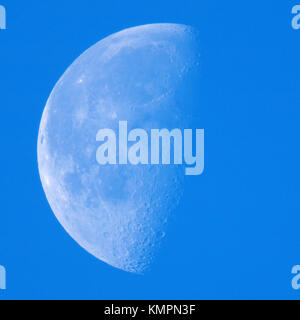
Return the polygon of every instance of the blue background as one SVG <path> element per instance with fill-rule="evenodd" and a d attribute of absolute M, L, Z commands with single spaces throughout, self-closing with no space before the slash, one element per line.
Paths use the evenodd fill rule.
<path fill-rule="evenodd" d="M 23 1 L 1 1 L 7 10 L 7 31 L 0 31 L 0 54 L 1 158 L 0 263 L 7 268 L 7 291 L 0 291 L 0 299 L 257 299 L 300 299 L 300 292 L 291 288 L 291 268 L 300 262 L 299 139 L 300 101 L 299 78 L 300 31 L 291 28 L 291 8 L 298 2 L 285 0 L 241 2 L 233 1 L 150 0 L 70 1 L 65 0 Z M 159 256 L 151 272 L 142 277 L 112 268 L 91 256 L 74 242 L 62 228 L 51 211 L 43 192 L 38 174 L 36 151 L 38 128 L 44 106 L 53 86 L 69 65 L 86 49 L 106 36 L 128 27 L 155 22 L 171 22 L 192 25 L 199 29 L 202 37 L 203 81 L 198 85 L 203 94 L 201 104 L 206 143 L 205 150 L 205 173 L 198 177 L 186 177 L 185 196 Z"/>

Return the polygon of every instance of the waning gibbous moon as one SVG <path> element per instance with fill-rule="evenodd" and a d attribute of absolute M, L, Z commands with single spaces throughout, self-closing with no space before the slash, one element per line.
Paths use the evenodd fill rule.
<path fill-rule="evenodd" d="M 119 121 L 128 121 L 128 131 L 135 128 L 142 128 L 146 130 L 168 128 L 187 128 L 194 119 L 194 98 L 199 92 L 197 81 L 199 73 L 199 38 L 197 32 L 191 27 L 175 24 L 151 24 L 127 29 L 105 38 L 87 50 L 70 66 L 57 83 L 50 96 L 44 110 L 40 126 L 38 141 L 38 163 L 41 180 L 48 201 L 55 215 L 68 234 L 82 247 L 97 258 L 117 268 L 134 273 L 142 273 L 149 268 L 157 250 L 166 233 L 167 222 L 179 203 L 183 192 L 184 169 L 180 166 L 170 165 L 99 165 L 96 160 L 96 153 L 99 143 L 95 140 L 98 129 L 107 128 L 113 129 L 117 134 Z"/>

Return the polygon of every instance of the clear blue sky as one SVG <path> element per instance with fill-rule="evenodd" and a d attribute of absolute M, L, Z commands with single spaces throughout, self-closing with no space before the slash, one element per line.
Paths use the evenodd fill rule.
<path fill-rule="evenodd" d="M 234 1 L 124 0 L 73 2 L 65 0 L 23 1 L 0 1 L 7 9 L 7 31 L 0 31 L 1 181 L 0 240 L 0 264 L 7 268 L 7 291 L 0 291 L 0 299 L 187 299 L 300 298 L 300 292 L 291 288 L 291 268 L 300 262 L 300 205 L 299 200 L 300 156 L 299 139 L 300 99 L 299 78 L 300 30 L 296 31 L 291 28 L 291 8 L 300 1 L 263 1 L 241 2 Z M 36 151 L 38 128 L 45 103 L 55 83 L 71 63 L 86 49 L 106 36 L 128 27 L 155 22 L 171 22 L 192 25 L 201 32 L 203 44 L 203 82 L 198 85 L 203 91 L 202 105 L 206 134 L 205 172 L 200 178 L 186 177 L 185 197 L 152 272 L 144 276 L 138 276 L 114 269 L 91 256 L 76 244 L 62 228 L 51 211 L 43 192 L 38 173 Z"/>

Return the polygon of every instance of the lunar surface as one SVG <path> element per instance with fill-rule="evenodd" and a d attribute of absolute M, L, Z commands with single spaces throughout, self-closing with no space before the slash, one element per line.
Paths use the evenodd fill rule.
<path fill-rule="evenodd" d="M 96 160 L 96 153 L 100 143 L 95 139 L 99 129 L 110 128 L 118 134 L 118 121 L 128 121 L 128 132 L 134 128 L 153 129 L 190 128 L 194 118 L 193 101 L 196 94 L 200 55 L 198 35 L 196 31 L 188 26 L 173 24 L 152 24 L 128 29 L 112 35 L 97 43 L 80 56 L 67 70 L 58 82 L 52 92 L 45 107 L 40 126 L 38 141 L 38 161 L 41 180 L 48 201 L 57 219 L 73 239 L 91 254 L 112 266 L 129 272 L 144 273 L 150 266 L 165 235 L 168 222 L 181 199 L 183 191 L 184 167 L 177 165 L 99 165 Z"/>

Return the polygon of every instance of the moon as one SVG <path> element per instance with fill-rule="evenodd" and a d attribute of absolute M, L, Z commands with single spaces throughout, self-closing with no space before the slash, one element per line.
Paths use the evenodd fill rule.
<path fill-rule="evenodd" d="M 152 129 L 160 129 L 189 128 L 195 118 L 195 98 L 198 93 L 197 80 L 200 73 L 200 54 L 199 35 L 192 27 L 176 24 L 152 24 L 127 29 L 105 38 L 84 52 L 66 71 L 55 86 L 47 102 L 41 120 L 38 139 L 38 164 L 41 181 L 48 201 L 57 219 L 71 237 L 82 247 L 95 257 L 112 266 L 126 271 L 141 274 L 149 270 L 161 244 L 166 235 L 168 222 L 173 215 L 183 196 L 184 166 L 172 165 L 99 165 L 96 160 L 96 152 L 100 142 L 95 141 L 98 129 L 109 128 L 118 132 L 118 121 L 128 120 L 128 131 L 135 128 Z"/>

